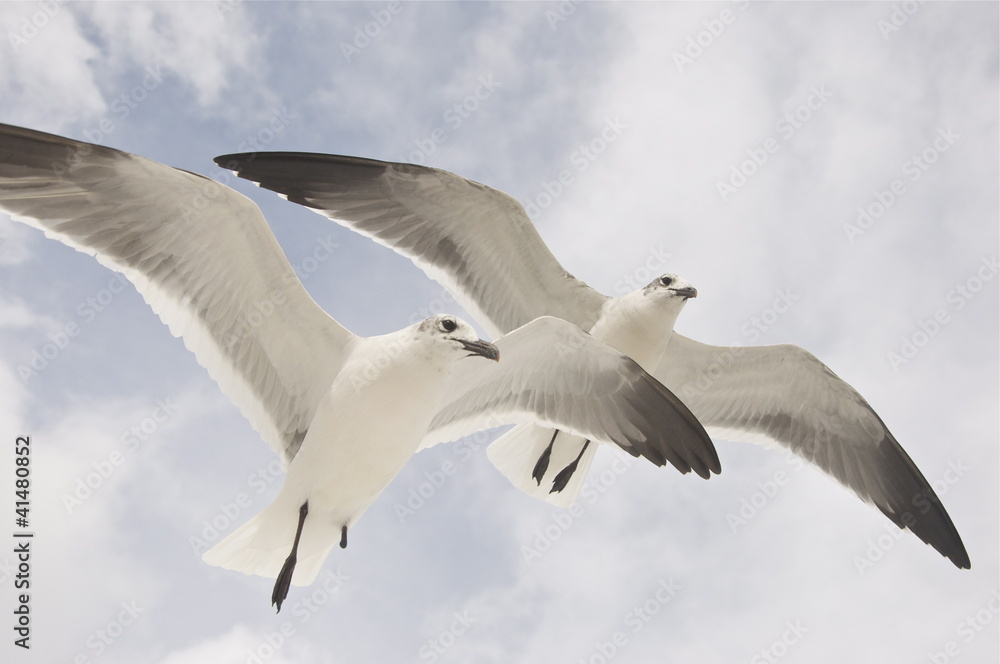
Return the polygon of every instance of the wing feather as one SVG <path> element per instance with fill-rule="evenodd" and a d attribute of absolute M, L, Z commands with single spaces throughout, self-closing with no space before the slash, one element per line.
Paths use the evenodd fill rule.
<path fill-rule="evenodd" d="M 317 306 L 301 285 L 256 205 L 236 192 L 209 179 L 124 152 L 22 128 L 0 125 L 0 210 L 126 275 L 175 336 L 179 336 L 261 435 L 286 462 L 294 457 L 323 393 L 333 381 L 356 338 Z"/>
<path fill-rule="evenodd" d="M 542 315 L 556 316 L 589 330 L 597 320 L 607 298 L 567 272 L 546 247 L 523 207 L 507 194 L 442 170 L 414 165 L 335 155 L 272 152 L 226 155 L 215 158 L 219 165 L 292 201 L 312 208 L 337 222 L 407 256 L 431 278 L 447 287 L 467 310 L 495 336 L 510 331 Z"/>
<path fill-rule="evenodd" d="M 854 491 L 862 500 L 872 503 L 900 528 L 906 527 L 961 568 L 969 568 L 970 560 L 958 532 L 933 489 L 872 408 L 860 394 L 806 350 L 795 346 L 721 347 L 702 344 L 674 333 L 660 363 L 652 373 L 686 403 L 708 430 L 722 436 L 756 440 L 760 435 L 794 452 Z"/>
<path fill-rule="evenodd" d="M 542 317 L 496 340 L 502 359 L 497 365 L 478 363 L 453 372 L 442 407 L 431 422 L 424 446 L 456 439 L 476 431 L 505 424 L 531 423 L 558 429 L 596 441 L 616 444 L 633 454 L 640 454 L 660 466 L 668 461 L 683 473 L 693 470 L 704 479 L 720 471 L 719 459 L 710 439 L 699 422 L 679 399 L 630 359 L 570 323 L 551 317 Z"/>

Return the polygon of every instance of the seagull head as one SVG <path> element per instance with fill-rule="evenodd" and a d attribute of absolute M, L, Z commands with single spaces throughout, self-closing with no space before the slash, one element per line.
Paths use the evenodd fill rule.
<path fill-rule="evenodd" d="M 435 344 L 439 344 L 443 347 L 461 353 L 463 357 L 472 356 L 479 356 L 499 362 L 499 350 L 494 344 L 480 339 L 471 325 L 453 315 L 440 314 L 428 318 L 419 324 L 419 330 L 427 335 Z"/>
<path fill-rule="evenodd" d="M 697 297 L 697 290 L 687 281 L 675 274 L 671 273 L 666 273 L 657 278 L 644 287 L 642 291 L 644 295 L 651 296 L 664 297 L 672 299 L 679 299 L 682 303 L 691 298 Z"/>

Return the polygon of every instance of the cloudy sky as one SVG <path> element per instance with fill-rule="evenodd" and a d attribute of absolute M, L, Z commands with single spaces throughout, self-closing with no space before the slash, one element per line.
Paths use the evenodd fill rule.
<path fill-rule="evenodd" d="M 811 350 L 869 400 L 942 497 L 973 559 L 964 572 L 825 477 L 776 451 L 718 440 L 724 472 L 708 482 L 602 451 L 575 510 L 552 509 L 513 490 L 485 459 L 486 435 L 419 454 L 357 524 L 347 551 L 334 551 L 315 587 L 293 590 L 281 615 L 268 606 L 272 582 L 202 564 L 197 553 L 265 506 L 281 484 L 281 469 L 267 447 L 133 289 L 94 261 L 0 215 L 0 420 L 7 449 L 0 457 L 6 539 L 14 532 L 13 440 L 29 434 L 32 447 L 32 651 L 25 653 L 5 629 L 3 661 L 186 664 L 357 662 L 996 662 L 998 655 L 998 5 L 991 3 L 872 4 L 264 3 L 231 1 L 211 3 L 102 4 L 4 3 L 0 6 L 0 120 L 111 146 L 227 181 L 257 201 L 312 296 L 349 329 L 367 335 L 392 331 L 441 309 L 462 313 L 441 288 L 395 254 L 217 169 L 214 155 L 253 149 L 318 151 L 433 164 L 504 190 L 530 206 L 539 232 L 565 267 L 606 294 L 618 294 L 662 271 L 679 272 L 700 290 L 677 324 L 683 334 L 715 344 L 795 343 Z M 0 552 L 0 604 L 9 621 L 15 597 L 12 537 Z"/>

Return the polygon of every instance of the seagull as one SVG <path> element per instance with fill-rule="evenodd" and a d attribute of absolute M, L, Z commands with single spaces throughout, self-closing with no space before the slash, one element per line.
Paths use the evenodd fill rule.
<path fill-rule="evenodd" d="M 206 563 L 276 579 L 271 601 L 279 611 L 291 585 L 310 585 L 335 543 L 346 548 L 348 530 L 419 449 L 495 426 L 533 422 L 620 446 L 633 454 L 707 478 L 720 470 L 718 456 L 705 430 L 683 403 L 631 359 L 562 319 L 540 316 L 492 343 L 479 339 L 472 326 L 452 315 L 439 314 L 393 333 L 365 338 L 354 335 L 316 305 L 295 275 L 257 205 L 234 190 L 201 175 L 172 168 L 129 153 L 19 127 L 0 125 L 0 210 L 124 274 L 174 335 L 178 336 L 288 468 L 284 483 L 274 502 L 203 555 Z"/>
<path fill-rule="evenodd" d="M 962 569 L 971 565 L 959 534 L 931 486 L 865 399 L 808 351 L 793 345 L 726 347 L 703 344 L 671 331 L 682 304 L 698 293 L 691 284 L 674 274 L 664 274 L 644 287 L 619 297 L 606 297 L 566 271 L 543 243 L 521 203 L 503 192 L 440 169 L 356 157 L 306 153 L 261 153 L 217 156 L 216 163 L 292 201 L 305 206 L 408 257 L 431 278 L 444 285 L 487 331 L 500 335 L 538 316 L 549 315 L 571 322 L 629 356 L 681 398 L 713 436 L 784 447 L 823 471 L 876 507 L 898 527 L 908 529 Z M 586 438 L 532 424 L 517 427 L 495 441 L 487 451 L 492 462 L 517 486 L 535 496 L 564 506 L 574 500 L 596 449 Z"/>

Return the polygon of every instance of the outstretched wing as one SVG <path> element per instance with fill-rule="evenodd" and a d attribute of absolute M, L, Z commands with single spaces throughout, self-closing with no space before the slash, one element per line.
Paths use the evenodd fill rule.
<path fill-rule="evenodd" d="M 702 344 L 674 333 L 654 375 L 683 400 L 711 433 L 746 440 L 763 437 L 781 445 L 823 470 L 882 512 L 900 528 L 906 527 L 962 569 L 970 566 L 969 556 L 953 523 L 929 483 L 876 414 L 860 394 L 806 350 L 790 345 L 751 347 L 721 347 Z"/>
<path fill-rule="evenodd" d="M 495 336 L 510 331 L 542 315 L 556 316 L 589 330 L 596 321 L 607 298 L 568 273 L 545 246 L 521 204 L 507 194 L 439 169 L 353 157 L 305 153 L 257 153 L 217 156 L 216 163 L 296 203 L 311 207 L 337 222 L 407 256 L 430 277 L 448 288 L 468 311 Z"/>
<path fill-rule="evenodd" d="M 494 341 L 502 358 L 499 363 L 476 363 L 453 372 L 440 409 L 432 421 L 424 440 L 425 446 L 456 439 L 479 430 L 507 424 L 531 423 L 558 429 L 596 441 L 614 443 L 635 455 L 642 455 L 660 467 L 668 461 L 684 474 L 692 470 L 705 479 L 721 470 L 715 447 L 699 422 L 676 396 L 641 368 L 634 361 L 564 320 L 543 316 Z"/>
<path fill-rule="evenodd" d="M 168 167 L 125 152 L 22 128 L 0 125 L 0 209 L 125 275 L 174 334 L 182 340 L 260 434 L 286 462 L 294 456 L 310 424 L 320 398 L 333 381 L 355 337 L 319 308 L 302 287 L 256 205 L 233 190 L 205 177 Z"/>

